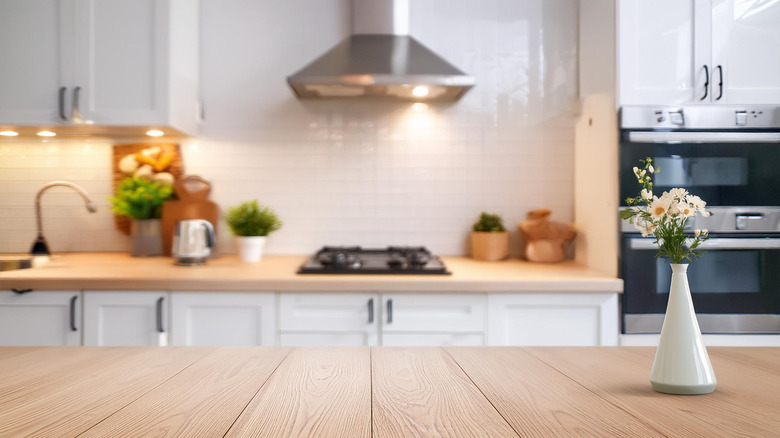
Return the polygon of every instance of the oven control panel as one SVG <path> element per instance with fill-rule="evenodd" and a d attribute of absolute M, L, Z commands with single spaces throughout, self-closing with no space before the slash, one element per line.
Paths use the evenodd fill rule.
<path fill-rule="evenodd" d="M 683 107 L 661 106 L 628 106 L 621 108 L 621 128 L 626 129 L 755 129 L 769 129 L 780 130 L 780 106 L 745 106 L 723 105 L 692 105 Z"/>

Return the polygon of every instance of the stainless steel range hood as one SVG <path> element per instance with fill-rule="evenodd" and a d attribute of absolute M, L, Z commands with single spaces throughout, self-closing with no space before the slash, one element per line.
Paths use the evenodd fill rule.
<path fill-rule="evenodd" d="M 475 78 L 466 74 L 408 35 L 408 0 L 353 0 L 353 34 L 320 57 L 286 79 L 299 98 L 356 98 L 379 97 L 423 101 L 457 100 L 475 84 Z"/>

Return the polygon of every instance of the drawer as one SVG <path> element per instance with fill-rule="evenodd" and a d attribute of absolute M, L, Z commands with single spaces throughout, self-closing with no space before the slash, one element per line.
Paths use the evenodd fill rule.
<path fill-rule="evenodd" d="M 486 327 L 487 297 L 483 294 L 384 294 L 382 298 L 382 316 L 383 332 L 405 332 L 409 331 L 424 332 L 484 332 Z"/>
<path fill-rule="evenodd" d="M 325 293 L 321 294 L 292 294 L 282 293 L 280 297 L 280 331 L 352 331 L 377 330 L 379 318 L 379 297 L 375 294 L 354 294 L 350 293 L 338 294 Z"/>

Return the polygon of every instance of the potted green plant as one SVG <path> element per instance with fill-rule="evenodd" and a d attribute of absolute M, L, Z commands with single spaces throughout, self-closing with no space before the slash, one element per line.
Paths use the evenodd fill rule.
<path fill-rule="evenodd" d="M 261 205 L 255 200 L 244 202 L 235 207 L 228 208 L 225 218 L 228 225 L 236 238 L 236 243 L 241 260 L 247 262 L 255 262 L 260 261 L 265 244 L 267 235 L 281 228 L 282 222 L 271 208 Z"/>
<path fill-rule="evenodd" d="M 131 229 L 131 255 L 136 256 L 156 256 L 162 254 L 161 224 L 160 218 L 163 202 L 172 197 L 173 191 L 171 186 L 163 182 L 156 181 L 143 177 L 128 177 L 121 181 L 117 187 L 114 197 L 108 199 L 113 204 L 112 211 L 116 214 L 132 218 Z"/>
<path fill-rule="evenodd" d="M 508 257 L 509 241 L 509 234 L 504 227 L 503 220 L 500 215 L 484 212 L 482 212 L 477 222 L 473 225 L 473 229 L 471 237 L 472 249 L 472 255 L 474 259 L 491 261 L 504 259 Z"/>

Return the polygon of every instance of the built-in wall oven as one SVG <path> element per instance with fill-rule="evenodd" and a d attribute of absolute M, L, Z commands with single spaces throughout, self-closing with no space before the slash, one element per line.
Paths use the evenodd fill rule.
<path fill-rule="evenodd" d="M 707 218 L 695 217 L 687 225 L 690 230 L 708 228 L 712 237 L 701 246 L 706 255 L 692 262 L 688 270 L 689 283 L 702 333 L 780 333 L 780 107 L 741 107 L 704 105 L 684 107 L 625 107 L 621 109 L 620 176 L 621 205 L 625 206 L 625 198 L 636 196 L 640 188 L 632 171 L 641 158 L 650 157 L 661 171 L 653 180 L 656 195 L 675 187 L 683 187 L 705 200 L 712 216 Z M 655 258 L 656 249 L 652 238 L 643 238 L 632 225 L 624 221 L 621 225 L 620 273 L 625 285 L 622 301 L 622 333 L 659 333 L 668 299 L 671 272 L 668 260 Z"/>

